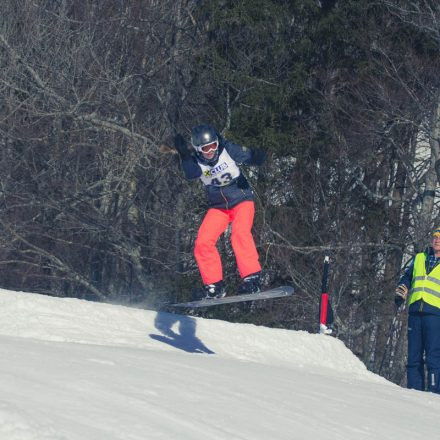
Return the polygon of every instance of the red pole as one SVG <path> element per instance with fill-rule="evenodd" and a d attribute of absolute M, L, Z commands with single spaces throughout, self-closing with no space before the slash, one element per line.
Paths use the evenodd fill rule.
<path fill-rule="evenodd" d="M 329 258 L 329 256 L 325 256 L 324 261 L 324 265 L 322 281 L 320 302 L 319 325 L 319 332 L 323 334 L 331 334 L 332 332 L 331 326 L 333 322 L 333 316 L 329 300 L 328 289 Z"/>

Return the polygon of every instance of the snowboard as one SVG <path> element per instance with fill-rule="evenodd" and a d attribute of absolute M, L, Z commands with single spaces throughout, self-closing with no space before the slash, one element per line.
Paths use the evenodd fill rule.
<path fill-rule="evenodd" d="M 222 298 L 206 298 L 199 300 L 181 303 L 171 304 L 172 307 L 176 307 L 197 308 L 241 302 L 280 298 L 287 297 L 293 295 L 294 291 L 293 287 L 289 286 L 281 286 L 275 288 L 250 294 L 235 295 L 231 296 L 226 296 Z"/>

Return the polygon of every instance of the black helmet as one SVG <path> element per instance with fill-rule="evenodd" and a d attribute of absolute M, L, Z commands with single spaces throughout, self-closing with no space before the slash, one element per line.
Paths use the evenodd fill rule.
<path fill-rule="evenodd" d="M 207 124 L 202 124 L 196 126 L 192 128 L 191 133 L 191 142 L 193 147 L 196 151 L 197 156 L 203 161 L 210 163 L 214 162 L 218 159 L 219 151 L 219 137 L 217 131 L 211 126 Z M 212 150 L 216 151 L 215 152 L 214 156 L 208 160 L 203 157 L 203 153 L 206 153 Z"/>
<path fill-rule="evenodd" d="M 203 146 L 211 143 L 218 142 L 218 135 L 216 131 L 212 126 L 206 124 L 202 124 L 196 126 L 192 128 L 191 133 L 191 142 L 194 149 L 199 152 Z"/>

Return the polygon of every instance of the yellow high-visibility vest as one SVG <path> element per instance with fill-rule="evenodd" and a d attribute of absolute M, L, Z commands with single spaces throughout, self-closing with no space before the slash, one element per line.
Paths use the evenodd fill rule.
<path fill-rule="evenodd" d="M 425 266 L 426 258 L 425 253 L 418 253 L 415 258 L 413 272 L 413 276 L 409 300 L 409 305 L 421 299 L 432 306 L 440 308 L 440 263 L 427 275 Z"/>

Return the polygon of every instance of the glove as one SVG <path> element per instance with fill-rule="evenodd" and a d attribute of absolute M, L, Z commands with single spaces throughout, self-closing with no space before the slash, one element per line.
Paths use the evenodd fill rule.
<path fill-rule="evenodd" d="M 249 184 L 246 179 L 243 175 L 244 174 L 240 174 L 236 181 L 237 185 L 237 187 L 243 190 L 249 188 Z"/>
<path fill-rule="evenodd" d="M 177 134 L 174 138 L 174 147 L 175 149 L 183 159 L 188 157 L 190 156 L 190 152 L 188 149 L 187 143 L 181 134 Z"/>
<path fill-rule="evenodd" d="M 395 300 L 394 298 L 395 303 L 398 308 L 404 303 L 407 297 L 408 292 L 408 288 L 406 285 L 402 284 L 398 286 L 397 287 L 395 291 Z"/>

